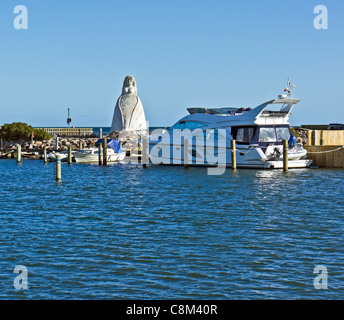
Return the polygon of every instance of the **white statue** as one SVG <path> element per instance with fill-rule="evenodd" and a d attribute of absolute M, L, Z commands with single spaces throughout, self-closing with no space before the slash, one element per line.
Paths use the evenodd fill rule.
<path fill-rule="evenodd" d="M 118 131 L 124 133 L 134 133 L 141 134 L 142 132 L 146 132 L 147 129 L 146 120 L 143 107 L 140 99 L 137 95 L 137 91 L 136 82 L 133 76 L 127 76 L 125 79 L 123 84 L 122 95 L 118 98 L 115 109 L 111 128 L 111 132 Z"/>

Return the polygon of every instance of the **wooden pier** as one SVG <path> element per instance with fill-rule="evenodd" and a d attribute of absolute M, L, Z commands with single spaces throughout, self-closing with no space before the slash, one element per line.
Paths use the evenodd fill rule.
<path fill-rule="evenodd" d="M 344 130 L 309 130 L 308 133 L 308 139 L 306 142 L 307 145 L 312 146 L 333 146 L 344 145 Z"/>
<path fill-rule="evenodd" d="M 316 166 L 322 168 L 344 168 L 344 130 L 319 130 L 319 126 L 303 126 L 307 131 L 307 137 L 304 142 L 306 144 L 303 146 L 307 151 L 307 158 L 313 160 L 312 166 Z"/>
<path fill-rule="evenodd" d="M 344 168 L 344 149 L 343 145 L 335 146 L 317 146 L 303 146 L 308 151 L 307 158 L 313 160 L 312 166 L 316 166 L 322 168 Z"/>

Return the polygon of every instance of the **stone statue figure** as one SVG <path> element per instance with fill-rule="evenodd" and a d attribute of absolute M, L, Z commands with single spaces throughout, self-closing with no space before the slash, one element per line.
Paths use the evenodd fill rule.
<path fill-rule="evenodd" d="M 139 134 L 147 130 L 146 120 L 144 111 L 143 106 L 140 99 L 137 95 L 137 91 L 136 82 L 133 76 L 127 76 L 125 79 L 123 84 L 122 95 L 118 98 L 115 109 L 111 128 L 111 132 L 117 131 L 121 132 L 132 133 L 137 133 Z"/>

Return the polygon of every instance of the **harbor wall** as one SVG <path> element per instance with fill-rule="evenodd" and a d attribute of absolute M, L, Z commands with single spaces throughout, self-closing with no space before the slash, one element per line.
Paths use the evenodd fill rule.
<path fill-rule="evenodd" d="M 308 151 L 307 158 L 313 160 L 312 166 L 317 166 L 321 168 L 344 168 L 344 148 L 341 148 L 344 144 L 339 145 L 323 146 L 318 145 L 316 146 L 303 146 Z M 336 151 L 332 151 L 332 150 L 340 149 Z"/>

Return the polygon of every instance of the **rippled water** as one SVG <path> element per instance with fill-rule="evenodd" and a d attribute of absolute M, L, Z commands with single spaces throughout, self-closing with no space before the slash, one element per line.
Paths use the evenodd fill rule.
<path fill-rule="evenodd" d="M 343 299 L 344 275 L 343 254 L 344 232 L 344 170 L 330 170 L 308 169 L 290 170 L 286 175 L 280 170 L 268 171 L 240 170 L 235 175 L 229 169 L 223 176 L 208 176 L 205 168 L 153 167 L 145 169 L 132 165 L 117 165 L 102 167 L 92 165 L 62 164 L 62 184 L 57 184 L 54 179 L 54 164 L 43 165 L 41 161 L 25 160 L 20 166 L 13 160 L 0 160 L 0 299 L 229 299 L 292 299 L 307 298 Z M 13 286 L 14 275 L 13 270 L 16 265 L 25 265 L 28 270 L 28 290 L 15 290 Z M 328 270 L 328 290 L 316 290 L 313 285 L 315 265 L 325 265 Z"/>

